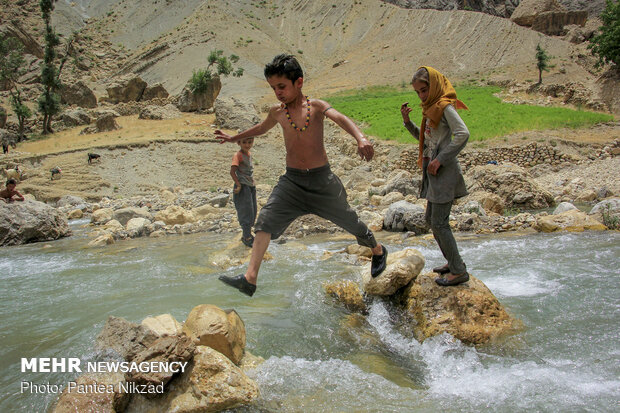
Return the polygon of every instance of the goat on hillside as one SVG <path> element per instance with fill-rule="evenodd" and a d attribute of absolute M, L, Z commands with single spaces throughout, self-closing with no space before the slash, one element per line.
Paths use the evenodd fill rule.
<path fill-rule="evenodd" d="M 5 168 L 4 173 L 7 179 L 15 179 L 18 184 L 22 179 L 23 177 L 23 171 L 20 170 L 18 165 L 16 165 L 15 168 L 11 169 L 6 169 Z"/>
<path fill-rule="evenodd" d="M 101 155 L 94 153 L 88 153 L 88 163 L 91 164 L 93 160 L 98 160 L 101 156 Z"/>
<path fill-rule="evenodd" d="M 62 171 L 60 167 L 57 166 L 51 169 L 50 168 L 51 176 L 51 180 L 54 180 L 54 178 L 56 175 L 59 179 L 61 176 Z"/>

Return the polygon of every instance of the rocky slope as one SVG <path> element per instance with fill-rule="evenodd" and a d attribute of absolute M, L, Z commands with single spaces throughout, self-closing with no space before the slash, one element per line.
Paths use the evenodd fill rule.
<path fill-rule="evenodd" d="M 392 3 L 401 7 L 413 9 L 419 8 L 424 9 L 449 10 L 468 10 L 477 11 L 501 17 L 510 17 L 516 8 L 521 2 L 521 0 L 383 0 L 388 3 Z M 560 0 L 557 2 L 569 11 L 584 10 L 588 11 L 590 16 L 599 16 L 605 5 L 605 0 Z"/>
<path fill-rule="evenodd" d="M 406 9 L 379 0 L 343 1 L 339 2 L 296 0 L 237 1 L 163 0 L 85 0 L 79 1 L 59 0 L 53 16 L 56 30 L 67 37 L 73 30 L 80 29 L 77 43 L 63 73 L 63 79 L 67 84 L 81 79 L 94 90 L 98 97 L 105 96 L 105 88 L 123 74 L 138 74 L 150 84 L 161 82 L 172 95 L 179 93 L 194 70 L 205 66 L 208 53 L 216 48 L 241 57 L 240 64 L 246 71 L 244 77 L 224 79 L 223 95 L 242 96 L 256 101 L 271 95 L 262 77 L 262 66 L 276 54 L 283 52 L 297 54 L 306 72 L 306 90 L 315 97 L 338 90 L 366 86 L 408 82 L 415 67 L 424 64 L 432 65 L 456 80 L 494 81 L 503 83 L 535 81 L 537 73 L 533 56 L 536 45 L 540 44 L 552 56 L 555 67 L 545 77 L 545 83 L 564 84 L 577 81 L 594 94 L 618 107 L 618 100 L 604 91 L 617 89 L 618 79 L 599 79 L 585 45 L 575 45 L 560 38 L 547 36 L 515 24 L 508 19 L 477 12 Z M 0 13 L 3 22 L 16 22 L 42 43 L 42 25 L 36 0 L 20 0 L 16 3 L 6 1 Z M 503 2 L 487 0 L 468 3 L 469 7 L 499 5 Z M 36 77 L 38 65 L 35 59 L 30 77 Z M 34 98 L 39 94 L 34 90 L 26 98 Z"/>

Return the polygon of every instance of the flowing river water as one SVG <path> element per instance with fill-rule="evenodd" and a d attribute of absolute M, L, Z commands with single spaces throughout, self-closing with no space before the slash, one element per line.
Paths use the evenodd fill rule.
<path fill-rule="evenodd" d="M 76 235 L 62 240 L 0 249 L 0 277 L 3 285 L 0 302 L 0 412 L 44 412 L 59 395 L 21 393 L 21 382 L 64 385 L 77 377 L 76 373 L 21 373 L 20 359 L 24 357 L 79 357 L 83 362 L 96 360 L 95 339 L 110 314 L 138 323 L 147 316 L 169 313 L 182 322 L 194 306 L 206 303 L 237 310 L 246 325 L 248 351 L 267 360 L 249 374 L 260 386 L 261 398 L 254 406 L 233 410 L 237 412 L 391 412 L 484 411 L 511 412 L 529 409 L 536 411 L 618 411 L 620 407 L 620 233 L 614 231 L 526 235 L 519 237 L 472 237 L 458 242 L 470 272 L 483 281 L 526 328 L 498 344 L 476 347 L 467 346 L 445 334 L 420 343 L 402 333 L 388 303 L 375 299 L 366 319 L 356 319 L 325 296 L 321 284 L 327 281 L 358 279 L 362 268 L 340 254 L 322 261 L 323 251 L 338 251 L 353 242 L 352 238 L 320 236 L 269 247 L 274 259 L 263 264 L 257 292 L 251 299 L 220 284 L 217 275 L 239 273 L 242 267 L 225 270 L 213 269 L 211 255 L 233 241 L 233 236 L 207 233 L 154 239 L 134 239 L 95 249 L 83 248 L 89 239 L 80 228 L 86 221 L 73 222 Z M 416 246 L 426 258 L 425 271 L 443 263 L 437 248 L 431 241 Z M 392 251 L 408 246 L 386 241 Z"/>

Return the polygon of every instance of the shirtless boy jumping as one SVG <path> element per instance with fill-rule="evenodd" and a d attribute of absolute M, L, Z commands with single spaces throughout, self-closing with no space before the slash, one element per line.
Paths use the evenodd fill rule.
<path fill-rule="evenodd" d="M 356 236 L 357 243 L 372 248 L 371 276 L 376 277 L 386 268 L 387 249 L 377 242 L 373 234 L 348 204 L 346 192 L 339 178 L 331 171 L 324 145 L 324 134 L 323 121 L 326 116 L 357 140 L 360 158 L 370 161 L 374 154 L 373 146 L 354 123 L 346 116 L 338 112 L 322 100 L 310 99 L 302 93 L 303 71 L 294 56 L 282 54 L 275 57 L 264 69 L 264 75 L 280 103 L 272 106 L 264 121 L 234 136 L 230 136 L 219 130 L 215 131 L 216 138 L 223 142 L 235 142 L 245 138 L 262 135 L 279 123 L 283 131 L 286 150 L 286 173 L 280 177 L 266 204 L 261 210 L 255 225 L 255 237 L 250 262 L 246 273 L 234 277 L 220 276 L 220 280 L 250 296 L 255 292 L 259 268 L 271 238 L 276 240 L 297 217 L 312 213 L 329 220 Z"/>

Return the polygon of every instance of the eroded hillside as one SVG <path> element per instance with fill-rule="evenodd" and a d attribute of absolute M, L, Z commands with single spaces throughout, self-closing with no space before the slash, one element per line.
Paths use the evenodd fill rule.
<path fill-rule="evenodd" d="M 343 89 L 408 82 L 414 69 L 420 65 L 431 65 L 446 73 L 454 80 L 511 83 L 519 82 L 526 87 L 536 82 L 535 48 L 538 43 L 551 55 L 553 68 L 545 76 L 545 84 L 578 84 L 578 89 L 591 94 L 587 99 L 601 100 L 616 113 L 620 113 L 620 82 L 617 75 L 604 77 L 594 67 L 587 43 L 575 44 L 519 26 L 505 18 L 464 10 L 450 11 L 407 9 L 379 0 L 344 0 L 337 3 L 324 0 L 237 0 L 233 2 L 222 0 L 58 0 L 53 18 L 56 30 L 63 35 L 63 44 L 71 33 L 79 29 L 79 34 L 61 79 L 68 84 L 82 79 L 100 98 L 107 96 L 106 87 L 124 75 L 137 74 L 150 84 L 161 82 L 172 95 L 179 93 L 195 69 L 205 67 L 207 54 L 216 48 L 241 57 L 240 64 L 245 70 L 243 78 L 225 78 L 222 94 L 243 97 L 260 104 L 272 100 L 262 76 L 263 65 L 276 54 L 285 52 L 297 55 L 306 71 L 306 91 L 313 96 L 321 96 Z M 37 0 L 0 0 L 2 25 L 18 25 L 42 46 L 43 27 Z M 26 56 L 30 70 L 25 79 L 24 97 L 34 103 L 40 92 L 36 80 L 40 73 L 40 58 L 30 53 Z"/>
<path fill-rule="evenodd" d="M 241 0 L 233 2 L 222 0 L 201 1 L 197 0 L 124 0 L 108 2 L 86 0 L 74 4 L 75 14 L 95 13 L 98 17 L 88 19 L 83 32 L 96 39 L 108 39 L 117 48 L 123 45 L 129 55 L 127 60 L 98 81 L 106 82 L 123 73 L 137 73 L 150 83 L 162 82 L 172 94 L 179 93 L 194 69 L 205 66 L 206 56 L 210 50 L 219 49 L 239 55 L 246 74 L 242 79 L 225 79 L 223 93 L 256 97 L 268 94 L 262 78 L 262 67 L 277 53 L 285 52 L 297 55 L 305 68 L 309 93 L 320 94 L 346 88 L 402 82 L 409 79 L 414 68 L 422 64 L 432 65 L 457 79 L 523 81 L 536 79 L 533 51 L 539 42 L 554 58 L 555 67 L 546 77 L 547 83 L 565 83 L 578 80 L 598 94 L 597 74 L 591 73 L 585 49 L 555 37 L 550 37 L 516 25 L 507 19 L 470 11 L 409 10 L 377 0 L 344 1 L 276 0 L 259 1 Z M 66 9 L 72 7 L 65 2 L 59 9 L 68 20 Z"/>

